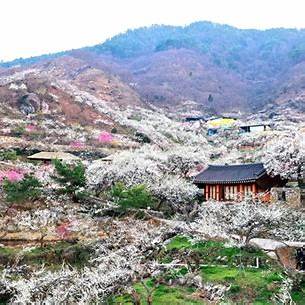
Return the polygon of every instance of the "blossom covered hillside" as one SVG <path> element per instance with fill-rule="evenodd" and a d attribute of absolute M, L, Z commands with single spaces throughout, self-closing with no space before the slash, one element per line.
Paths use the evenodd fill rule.
<path fill-rule="evenodd" d="M 240 113 L 237 118 L 215 117 L 206 112 L 204 117 L 199 117 L 200 111 L 193 109 L 194 103 L 190 101 L 171 111 L 149 103 L 138 95 L 131 84 L 126 85 L 118 78 L 75 57 L 65 56 L 34 63 L 27 67 L 17 67 L 0 70 L 0 304 L 133 304 L 166 305 L 193 304 L 292 304 L 303 305 L 305 297 L 305 249 L 304 177 L 305 173 L 305 129 L 303 112 L 299 108 L 267 107 L 253 114 Z M 210 165 L 231 165 L 262 162 L 259 167 L 270 179 L 277 178 L 283 183 L 258 194 L 248 189 L 242 197 L 235 193 L 224 201 L 207 198 L 202 187 L 194 182 L 194 177 Z M 228 191 L 238 190 L 232 184 Z M 221 190 L 213 187 L 215 194 Z"/>
<path fill-rule="evenodd" d="M 272 129 L 256 133 L 241 133 L 238 126 L 244 123 L 238 120 L 230 129 L 222 128 L 213 136 L 207 136 L 209 125 L 202 121 L 186 122 L 178 117 L 170 117 L 162 110 L 151 106 L 141 105 L 116 106 L 74 84 L 55 78 L 53 86 L 73 98 L 75 103 L 94 112 L 95 116 L 107 117 L 111 130 L 101 121 L 75 127 L 64 114 L 52 110 L 39 116 L 37 112 L 25 114 L 12 107 L 20 117 L 24 116 L 28 121 L 24 129 L 15 134 L 5 129 L 15 125 L 7 118 L 2 123 L 2 147 L 0 151 L 0 207 L 1 269 L 0 292 L 1 302 L 11 304 L 45 303 L 88 304 L 102 302 L 109 304 L 181 304 L 181 300 L 186 304 L 227 303 L 301 304 L 305 295 L 303 273 L 298 270 L 303 267 L 295 260 L 295 250 L 305 243 L 305 220 L 303 207 L 277 201 L 269 204 L 263 203 L 257 198 L 247 198 L 237 203 L 203 202 L 202 192 L 193 183 L 193 176 L 211 164 L 263 162 L 270 175 L 280 175 L 284 178 L 301 180 L 304 175 L 304 126 L 302 122 L 291 121 L 283 116 L 273 123 Z M 26 159 L 31 150 L 41 150 L 47 147 L 51 150 L 65 150 L 79 156 L 81 161 L 43 161 Z M 46 118 L 54 124 L 68 124 L 70 129 L 46 128 Z M 23 76 L 21 82 L 28 87 L 29 76 Z M 45 131 L 34 137 L 38 130 Z M 16 86 L 22 85 L 15 79 Z"/>
<path fill-rule="evenodd" d="M 128 107 L 140 106 L 146 107 L 135 92 L 114 77 L 108 76 L 102 71 L 91 67 L 79 60 L 67 57 L 56 61 L 46 62 L 28 69 L 13 69 L 6 71 L 0 77 L 1 111 L 0 132 L 1 136 L 24 138 L 33 141 L 40 142 L 44 144 L 48 143 L 68 145 L 72 142 L 90 142 L 85 144 L 92 145 L 94 141 L 102 131 L 112 132 L 111 130 L 118 131 L 124 134 L 129 133 L 112 115 L 115 109 L 122 111 Z M 97 106 L 104 110 L 96 111 Z"/>

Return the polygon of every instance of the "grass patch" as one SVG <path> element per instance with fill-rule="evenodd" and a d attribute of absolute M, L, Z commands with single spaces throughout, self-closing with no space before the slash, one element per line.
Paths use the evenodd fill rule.
<path fill-rule="evenodd" d="M 185 236 L 175 236 L 167 245 L 165 249 L 160 253 L 159 260 L 163 263 L 169 263 L 175 258 L 183 260 L 186 252 L 189 253 L 188 257 L 194 254 L 201 264 L 211 264 L 222 265 L 237 266 L 241 265 L 246 266 L 256 266 L 256 260 L 259 260 L 260 267 L 266 267 L 271 264 L 269 257 L 261 250 L 253 248 L 226 247 L 223 242 L 215 241 L 206 241 L 194 242 L 189 238 Z"/>
<path fill-rule="evenodd" d="M 227 296 L 232 301 L 242 301 L 253 300 L 253 304 L 272 304 L 271 300 L 273 295 L 278 291 L 282 280 L 281 274 L 277 271 L 265 270 L 266 269 L 233 268 L 229 268 L 218 266 L 213 267 L 205 267 L 201 268 L 202 278 L 208 282 L 220 283 L 231 286 Z"/>
<path fill-rule="evenodd" d="M 174 238 L 167 244 L 166 249 L 167 251 L 176 250 L 184 249 L 188 249 L 192 247 L 192 244 L 188 238 L 184 236 L 177 236 Z"/>
<path fill-rule="evenodd" d="M 266 256 L 264 252 L 254 248 L 226 247 L 223 242 L 215 241 L 203 241 L 197 242 L 186 236 L 175 236 L 166 246 L 164 250 L 162 250 L 158 259 L 163 262 L 169 262 L 177 259 L 181 262 L 189 262 L 194 254 L 194 265 L 196 259 L 200 257 L 200 265 L 207 265 L 200 268 L 200 274 L 204 283 L 221 284 L 231 288 L 225 293 L 223 302 L 227 304 L 239 304 L 274 305 L 273 298 L 275 294 L 279 292 L 284 277 L 281 267 Z M 163 273 L 160 277 L 162 285 L 158 286 L 153 293 L 153 305 L 170 304 L 210 304 L 205 300 L 196 298 L 194 293 L 196 289 L 194 287 L 178 286 L 181 281 L 176 280 L 189 272 L 186 267 L 176 269 L 174 268 Z M 141 300 L 141 304 L 147 304 L 147 292 L 141 283 L 137 283 L 133 286 L 139 295 Z M 293 292 L 292 296 L 297 305 L 304 304 L 305 294 L 305 288 Z M 125 294 L 114 298 L 115 302 L 112 304 L 133 304 L 132 299 L 130 295 Z M 257 257 L 262 263 L 260 268 L 253 268 L 247 267 L 249 262 L 255 262 Z M 148 286 L 152 287 L 153 279 L 146 280 Z"/>
<path fill-rule="evenodd" d="M 231 287 L 226 293 L 224 301 L 230 304 L 250 304 L 263 305 L 274 304 L 271 299 L 279 289 L 281 284 L 282 279 L 281 275 L 277 271 L 273 271 L 261 269 L 250 269 L 230 268 L 218 266 L 201 267 L 201 275 L 205 283 L 223 284 Z M 189 304 L 209 304 L 204 300 L 200 300 L 194 297 L 195 287 L 184 287 L 173 285 L 169 285 L 165 284 L 171 279 L 187 274 L 187 268 L 182 268 L 165 272 L 162 277 L 165 281 L 154 290 L 153 295 L 153 305 L 171 304 L 176 305 Z M 141 283 L 137 283 L 133 285 L 141 300 L 141 304 L 147 304 L 147 293 L 144 287 Z M 132 297 L 127 294 L 114 298 L 113 304 L 132 305 Z M 150 279 L 145 282 L 148 287 L 153 288 L 153 279 Z M 296 295 L 295 297 L 301 300 L 301 296 Z"/>
<path fill-rule="evenodd" d="M 300 285 L 297 290 L 294 289 L 291 294 L 293 301 L 298 305 L 302 305 L 304 304 L 305 296 L 305 280 L 303 280 L 300 284 Z"/>
<path fill-rule="evenodd" d="M 152 297 L 154 305 L 201 305 L 206 303 L 200 300 L 196 300 L 192 295 L 195 289 L 173 286 L 167 286 L 162 284 L 157 287 L 154 291 Z M 141 300 L 141 305 L 147 305 L 147 293 L 145 289 L 141 283 L 134 284 L 134 288 L 139 295 Z M 112 304 L 129 305 L 133 305 L 132 299 L 130 295 L 125 294 L 116 298 Z M 146 283 L 148 287 L 152 287 L 152 280 L 148 280 Z"/>

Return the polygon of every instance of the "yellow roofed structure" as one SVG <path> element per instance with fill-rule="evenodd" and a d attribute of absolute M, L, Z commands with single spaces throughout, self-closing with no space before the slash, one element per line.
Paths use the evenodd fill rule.
<path fill-rule="evenodd" d="M 35 160 L 40 160 L 47 161 L 54 160 L 69 161 L 76 160 L 80 160 L 80 158 L 72 154 L 64 152 L 39 152 L 28 157 L 28 159 Z"/>
<path fill-rule="evenodd" d="M 235 124 L 236 120 L 237 119 L 231 118 L 216 118 L 218 119 L 214 119 L 207 121 L 207 124 L 209 128 L 228 128 Z"/>

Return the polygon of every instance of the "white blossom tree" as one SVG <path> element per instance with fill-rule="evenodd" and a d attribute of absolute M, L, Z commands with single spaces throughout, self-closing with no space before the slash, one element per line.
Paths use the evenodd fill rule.
<path fill-rule="evenodd" d="M 305 241 L 305 217 L 302 211 L 298 211 L 288 207 L 276 205 L 268 205 L 257 202 L 244 202 L 230 205 L 226 204 L 209 202 L 201 207 L 197 217 L 192 225 L 192 229 L 195 233 L 197 227 L 200 232 L 202 227 L 208 233 L 207 235 L 222 237 L 228 239 L 237 236 L 240 244 L 248 244 L 254 238 L 272 238 L 284 241 Z"/>
<path fill-rule="evenodd" d="M 178 205 L 184 205 L 190 203 L 194 200 L 198 190 L 192 183 L 186 179 L 187 174 L 200 163 L 206 165 L 208 152 L 203 152 L 197 149 L 178 146 L 178 147 L 173 146 L 173 150 L 162 150 L 151 145 L 132 151 L 126 151 L 113 156 L 113 160 L 111 164 L 106 164 L 102 161 L 95 162 L 89 166 L 87 173 L 89 184 L 94 188 L 98 190 L 104 190 L 108 188 L 116 182 L 122 182 L 128 187 L 141 184 L 146 185 L 153 195 L 159 200 L 161 204 L 165 202 L 172 208 L 178 209 Z"/>
<path fill-rule="evenodd" d="M 294 133 L 286 134 L 279 136 L 268 142 L 265 146 L 263 152 L 262 160 L 266 169 L 268 173 L 274 176 L 279 175 L 285 179 L 289 179 L 296 180 L 303 179 L 305 175 L 305 135 L 299 132 Z"/>

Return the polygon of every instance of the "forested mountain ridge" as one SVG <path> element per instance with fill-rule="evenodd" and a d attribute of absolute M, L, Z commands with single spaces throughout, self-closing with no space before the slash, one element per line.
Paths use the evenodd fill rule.
<path fill-rule="evenodd" d="M 184 27 L 178 26 L 155 25 L 127 31 L 112 38 L 99 45 L 40 57 L 5 63 L 1 66 L 9 66 L 19 64 L 28 65 L 41 60 L 49 60 L 68 54 L 73 57 L 80 58 L 95 68 L 100 68 L 118 76 L 140 94 L 143 100 L 154 103 L 158 106 L 173 108 L 191 99 L 198 105 L 197 110 L 216 112 L 229 111 L 250 111 L 260 109 L 267 104 L 276 104 L 296 100 L 303 102 L 302 96 L 305 85 L 305 74 L 302 68 L 305 57 L 305 30 L 289 29 L 280 28 L 261 31 L 252 29 L 246 30 L 208 22 L 196 22 Z"/>

